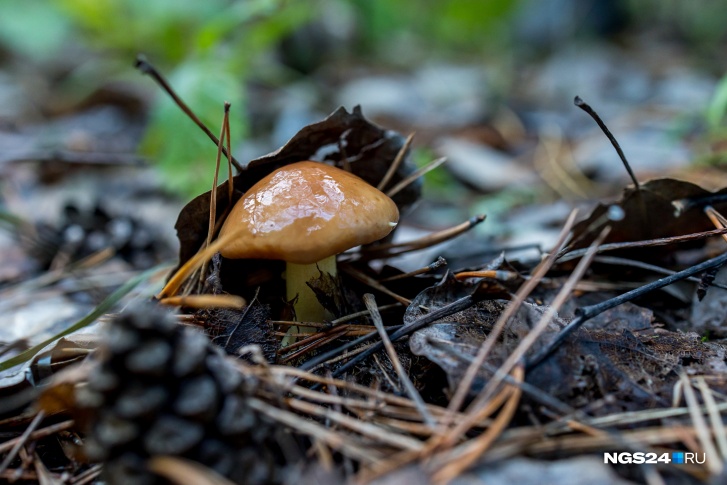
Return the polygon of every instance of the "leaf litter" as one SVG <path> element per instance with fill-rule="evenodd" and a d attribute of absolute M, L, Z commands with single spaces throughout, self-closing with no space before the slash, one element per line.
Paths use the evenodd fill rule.
<path fill-rule="evenodd" d="M 0 472 L 22 471 L 26 443 L 48 444 L 58 432 L 74 429 L 88 457 L 105 462 L 102 468 L 78 465 L 71 456 L 64 466 L 80 480 L 103 473 L 107 480 L 161 476 L 179 483 L 187 469 L 205 483 L 224 483 L 218 474 L 249 483 L 298 483 L 325 470 L 323 482 L 359 481 L 377 483 L 397 480 L 438 483 L 493 483 L 517 463 L 560 476 L 544 458 L 581 471 L 580 454 L 614 450 L 708 450 L 715 463 L 682 470 L 663 465 L 627 479 L 652 483 L 654 479 L 701 481 L 722 473 L 716 452 L 727 456 L 721 415 L 726 411 L 725 344 L 701 333 L 704 327 L 676 327 L 673 323 L 699 304 L 699 299 L 683 301 L 657 290 L 725 264 L 713 241 L 690 236 L 716 228 L 703 213 L 705 205 L 718 213 L 725 208 L 721 195 L 675 179 L 660 179 L 627 188 L 614 216 L 613 203 L 600 206 L 573 227 L 563 250 L 554 249 L 544 266 L 533 260 L 509 261 L 504 255 L 475 267 L 446 269 L 441 261 L 408 273 L 396 268 L 397 244 L 389 241 L 347 254 L 343 271 L 335 277 L 323 272 L 307 283 L 334 319 L 310 323 L 315 330 L 282 349 L 280 343 L 293 323 L 285 295 L 282 265 L 273 261 L 212 259 L 203 277 L 189 279 L 182 294 L 240 295 L 247 303 L 243 308 L 182 309 L 177 314 L 131 302 L 126 311 L 110 320 L 111 338 L 88 345 L 68 339 L 52 341 L 3 361 L 4 368 L 25 362 L 31 376 L 51 376 L 31 420 L 3 421 L 17 436 L 1 446 L 6 455 Z M 216 188 L 217 220 L 256 181 L 285 164 L 310 158 L 347 168 L 373 185 L 396 186 L 414 174 L 405 137 L 368 122 L 358 107 L 350 113 L 341 108 L 324 120 L 305 127 L 279 150 L 249 162 L 233 179 L 232 201 L 226 181 Z M 181 211 L 176 226 L 180 243 L 179 265 L 193 257 L 208 239 L 210 192 L 193 199 Z M 587 266 L 604 244 L 631 243 L 613 255 L 635 263 L 626 272 L 611 259 Z M 420 197 L 420 180 L 398 189 L 394 199 L 402 213 Z M 635 282 L 640 287 L 625 294 L 618 286 L 602 292 L 586 288 L 615 279 L 620 283 Z M 722 294 L 719 277 L 701 279 L 701 298 Z M 123 295 L 116 293 L 76 326 L 95 320 Z M 434 236 L 403 248 L 416 250 L 443 242 Z M 451 233 L 452 238 L 484 221 L 477 217 Z M 598 480 L 614 479 L 611 469 L 599 466 Z M 39 461 L 35 474 L 48 477 L 48 468 Z M 672 274 L 657 280 L 654 264 Z M 2 390 L 16 397 L 22 392 L 9 385 Z M 655 251 L 648 240 L 665 240 Z M 34 400 L 36 390 L 17 403 Z M 22 408 L 5 405 L 5 414 Z M 255 463 L 263 455 L 268 468 Z M 401 163 L 389 170 L 399 154 Z M 574 273 L 574 261 L 584 261 Z"/>

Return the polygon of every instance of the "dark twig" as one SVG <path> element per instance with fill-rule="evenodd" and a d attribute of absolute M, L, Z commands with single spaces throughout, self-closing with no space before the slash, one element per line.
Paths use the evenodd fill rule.
<path fill-rule="evenodd" d="M 143 55 L 138 55 L 134 66 L 144 74 L 150 75 L 174 101 L 177 105 L 216 145 L 220 146 L 221 144 L 219 140 L 210 130 L 192 111 L 180 97 L 176 93 L 167 81 L 157 70 L 153 65 L 149 63 Z M 222 146 L 222 151 L 231 163 L 236 167 L 238 171 L 242 171 L 243 167 L 234 157 L 229 154 L 226 148 Z"/>
<path fill-rule="evenodd" d="M 655 265 L 625 258 L 606 256 L 596 256 L 592 261 L 599 263 L 618 266 L 627 266 L 654 272 L 659 274 L 670 275 L 674 274 L 677 272 Z M 727 290 L 727 286 L 722 284 L 715 283 L 711 280 L 707 286 Z M 703 279 L 695 277 L 689 277 L 684 279 L 696 283 L 703 283 Z"/>
<path fill-rule="evenodd" d="M 629 175 L 633 182 L 636 189 L 640 189 L 640 185 L 627 160 L 619 143 L 596 112 L 577 95 L 574 99 L 574 104 L 592 117 L 607 137 L 617 152 L 623 163 Z"/>
<path fill-rule="evenodd" d="M 559 334 L 552 342 L 529 360 L 526 367 L 529 372 L 540 364 L 561 345 L 575 331 L 590 319 L 610 309 L 651 292 L 710 269 L 722 266 L 727 263 L 727 251 L 721 255 L 703 262 L 690 268 L 686 269 L 625 293 L 619 296 L 594 305 L 578 308 L 576 312 L 576 316 Z"/>
<path fill-rule="evenodd" d="M 390 340 L 394 342 L 401 338 L 410 334 L 428 325 L 439 319 L 467 309 L 475 303 L 476 299 L 475 295 L 469 295 L 455 301 L 419 318 L 410 324 L 402 326 L 402 327 L 390 334 Z M 383 342 L 377 342 L 368 349 L 349 361 L 334 372 L 332 376 L 336 377 L 341 375 L 360 362 L 369 357 L 383 348 Z"/>
<path fill-rule="evenodd" d="M 392 327 L 393 333 L 390 334 L 390 340 L 394 342 L 403 337 L 439 319 L 464 310 L 473 305 L 476 301 L 475 295 L 468 295 L 453 302 L 437 309 L 425 315 L 406 325 Z M 377 336 L 379 332 L 372 332 L 351 342 L 316 357 L 306 362 L 299 367 L 300 370 L 309 370 L 328 360 Z M 383 348 L 382 342 L 378 342 L 334 372 L 333 377 L 340 375 L 358 363 Z"/>

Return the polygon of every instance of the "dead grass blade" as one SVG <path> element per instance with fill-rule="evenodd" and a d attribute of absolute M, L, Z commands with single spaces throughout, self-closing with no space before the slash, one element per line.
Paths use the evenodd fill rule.
<path fill-rule="evenodd" d="M 173 296 L 160 300 L 159 303 L 164 305 L 185 307 L 201 309 L 222 308 L 243 309 L 246 305 L 246 300 L 240 296 L 234 295 L 225 295 L 204 294 L 200 295 Z"/>
<path fill-rule="evenodd" d="M 381 317 L 378 312 L 374 296 L 371 294 L 366 294 L 363 298 L 364 302 L 370 313 L 375 326 L 378 331 L 390 360 L 400 379 L 404 386 L 407 393 L 412 400 L 427 426 L 434 430 L 437 425 L 434 419 L 427 409 L 425 403 L 404 370 L 386 331 Z"/>
<path fill-rule="evenodd" d="M 406 154 L 410 147 L 414 137 L 414 133 L 410 133 L 406 139 L 402 147 L 398 152 L 394 160 L 381 180 L 377 186 L 378 191 L 383 191 L 389 183 L 403 161 Z"/>
<path fill-rule="evenodd" d="M 434 474 L 434 482 L 438 484 L 446 484 L 474 464 L 477 459 L 483 455 L 509 424 L 517 409 L 521 395 L 521 388 L 516 385 L 508 385 L 500 392 L 508 395 L 507 400 L 489 428 L 479 436 L 468 441 L 457 450 L 458 458 L 446 464 Z M 517 383 L 522 382 L 524 375 L 524 367 L 521 365 L 513 369 L 512 376 Z"/>
<path fill-rule="evenodd" d="M 44 411 L 39 411 L 33 420 L 19 438 L 15 440 L 11 440 L 13 444 L 8 454 L 0 465 L 0 475 L 5 471 L 15 458 L 20 450 L 28 441 L 33 433 L 45 416 Z M 4 445 L 8 443 L 7 441 Z"/>
<path fill-rule="evenodd" d="M 523 361 L 525 355 L 536 341 L 545 331 L 561 307 L 570 296 L 575 286 L 587 269 L 599 246 L 607 236 L 610 231 L 610 226 L 606 226 L 592 244 L 588 253 L 579 262 L 553 301 L 542 315 L 540 319 L 526 336 L 522 340 L 511 354 L 505 361 L 469 407 L 472 411 L 468 411 L 468 418 L 459 422 L 448 434 L 443 443 L 444 446 L 452 446 L 467 430 L 471 423 L 478 421 L 475 418 L 478 407 L 483 406 L 489 398 L 501 384 L 504 377 L 514 369 L 518 362 Z M 473 418 L 469 418 L 470 414 Z"/>
<path fill-rule="evenodd" d="M 562 230 L 556 245 L 549 255 L 536 267 L 531 278 L 524 283 L 518 291 L 513 299 L 500 316 L 489 335 L 479 350 L 474 360 L 469 366 L 448 406 L 448 410 L 453 413 L 460 409 L 468 393 L 480 367 L 485 361 L 511 317 L 514 316 L 526 298 L 539 283 L 541 279 L 551 267 L 555 260 L 560 249 L 565 243 L 569 233 L 575 221 L 577 211 L 573 210 L 569 216 Z M 451 424 L 451 419 L 444 423 L 448 428 Z"/>
<path fill-rule="evenodd" d="M 700 411 L 700 407 L 695 393 L 690 381 L 686 374 L 682 372 L 680 376 L 682 383 L 685 401 L 690 412 L 690 416 L 703 451 L 706 455 L 706 465 L 712 475 L 719 475 L 723 469 L 723 463 L 712 439 L 710 431 L 703 414 Z"/>
<path fill-rule="evenodd" d="M 168 480 L 172 483 L 180 485 L 186 485 L 192 483 L 199 485 L 234 485 L 232 482 L 210 469 L 196 462 L 182 458 L 173 456 L 155 456 L 147 462 L 148 468 L 154 473 Z"/>
<path fill-rule="evenodd" d="M 419 169 L 387 191 L 385 192 L 388 197 L 393 198 L 398 193 L 412 183 L 427 173 L 435 169 L 447 161 L 446 156 L 433 161 Z"/>

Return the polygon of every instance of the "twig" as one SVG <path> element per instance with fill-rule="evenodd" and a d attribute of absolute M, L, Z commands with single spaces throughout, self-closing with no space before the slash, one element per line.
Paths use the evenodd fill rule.
<path fill-rule="evenodd" d="M 44 418 L 46 414 L 41 409 L 20 437 L 5 443 L 2 445 L 6 445 L 10 442 L 14 442 L 8 454 L 0 465 L 0 475 L 5 471 L 15 458 L 20 450 L 28 441 L 35 430 Z"/>
<path fill-rule="evenodd" d="M 382 244 L 364 249 L 360 251 L 361 258 L 366 260 L 391 257 L 433 246 L 445 242 L 458 236 L 480 224 L 486 219 L 486 215 L 481 214 L 472 217 L 468 220 L 460 224 L 425 236 L 416 240 L 397 243 Z"/>
<path fill-rule="evenodd" d="M 677 216 L 694 207 L 705 205 L 710 205 L 723 202 L 727 200 L 727 194 L 715 194 L 702 197 L 689 198 L 679 199 L 671 202 L 675 209 Z"/>
<path fill-rule="evenodd" d="M 220 308 L 225 308 L 240 309 L 244 308 L 246 304 L 246 300 L 238 295 L 224 294 L 199 294 L 201 295 L 174 296 L 161 299 L 159 303 L 164 305 L 185 307 L 201 309 Z"/>
<path fill-rule="evenodd" d="M 342 270 L 357 280 L 369 286 L 374 289 L 383 293 L 393 298 L 398 302 L 406 306 L 411 305 L 411 300 L 401 296 L 387 288 L 376 280 L 370 277 L 364 273 L 350 266 L 343 266 Z"/>
<path fill-rule="evenodd" d="M 394 160 L 381 180 L 376 188 L 380 191 L 383 191 L 391 180 L 394 175 L 403 161 L 406 154 L 413 140 L 414 134 L 415 133 L 411 133 L 406 139 L 403 145 L 397 154 Z"/>
<path fill-rule="evenodd" d="M 72 428 L 76 423 L 72 420 L 67 420 L 56 424 L 48 426 L 39 430 L 32 432 L 26 442 L 49 436 L 58 432 L 67 430 Z M 12 439 L 0 444 L 0 454 L 10 449 L 18 443 L 23 440 L 23 436 Z"/>
<path fill-rule="evenodd" d="M 640 190 L 640 185 L 618 142 L 597 113 L 577 95 L 574 99 L 574 104 L 590 115 L 598 125 L 609 140 L 617 152 L 624 165 L 624 166 L 633 182 L 636 189 Z"/>
<path fill-rule="evenodd" d="M 320 424 L 310 420 L 303 419 L 298 415 L 288 411 L 268 405 L 259 399 L 251 398 L 249 401 L 249 406 L 276 421 L 300 432 L 322 441 L 333 448 L 343 452 L 354 458 L 365 462 L 372 463 L 378 462 L 383 457 L 382 453 L 368 446 L 355 444 L 345 439 L 347 436 L 340 433 L 334 433 Z"/>
<path fill-rule="evenodd" d="M 379 283 L 394 281 L 408 278 L 419 275 L 428 273 L 443 266 L 446 266 L 447 262 L 443 257 L 439 256 L 435 261 L 428 265 L 422 268 L 416 270 L 401 274 L 381 279 Z"/>
<path fill-rule="evenodd" d="M 520 400 L 521 390 L 518 386 L 513 385 L 509 385 L 502 391 L 510 394 L 505 404 L 492 425 L 484 433 L 468 442 L 458 454 L 460 458 L 448 463 L 434 474 L 435 483 L 447 483 L 459 475 L 473 464 L 492 444 L 512 420 Z M 522 382 L 524 375 L 524 370 L 522 366 L 513 369 L 513 377 L 516 382 Z"/>
<path fill-rule="evenodd" d="M 390 339 L 393 342 L 422 328 L 430 324 L 439 319 L 464 310 L 473 305 L 476 301 L 475 295 L 469 295 L 437 309 L 402 327 L 390 334 Z M 344 373 L 357 364 L 383 348 L 383 343 L 377 342 L 368 349 L 349 361 L 334 372 L 332 376 L 338 376 Z M 373 332 L 372 336 L 378 333 Z"/>
<path fill-rule="evenodd" d="M 559 334 L 548 346 L 541 350 L 538 354 L 528 361 L 527 367 L 528 371 L 538 366 L 567 339 L 569 335 L 579 328 L 588 320 L 603 312 L 651 292 L 712 268 L 723 266 L 727 261 L 727 251 L 720 256 L 710 259 L 692 267 L 655 281 L 616 297 L 597 304 L 576 309 L 576 316 Z"/>
<path fill-rule="evenodd" d="M 94 465 L 85 471 L 74 477 L 70 483 L 73 485 L 84 485 L 92 481 L 99 476 L 102 470 L 102 465 L 98 464 Z"/>
<path fill-rule="evenodd" d="M 454 413 L 460 409 L 472 385 L 480 367 L 485 361 L 508 322 L 516 313 L 528 295 L 532 292 L 554 263 L 560 247 L 564 244 L 577 215 L 577 211 L 573 210 L 569 216 L 562 230 L 557 243 L 551 252 L 538 266 L 533 273 L 532 277 L 523 284 L 517 292 L 514 299 L 510 302 L 502 313 L 493 327 L 488 337 L 480 348 L 474 360 L 469 366 L 448 406 L 449 413 Z M 451 422 L 445 425 L 450 426 Z"/>
<path fill-rule="evenodd" d="M 419 169 L 387 191 L 386 194 L 388 197 L 392 198 L 398 193 L 412 183 L 427 173 L 435 169 L 447 161 L 446 157 L 442 157 L 433 161 Z"/>
<path fill-rule="evenodd" d="M 136 57 L 135 67 L 145 74 L 151 76 L 174 101 L 177 105 L 217 146 L 221 145 L 220 141 L 210 130 L 193 112 L 186 104 L 176 93 L 167 81 L 158 71 L 144 56 L 140 54 Z M 231 163 L 236 167 L 238 171 L 244 171 L 241 165 L 223 146 L 222 151 Z"/>
<path fill-rule="evenodd" d="M 476 414 L 478 408 L 483 406 L 500 385 L 505 375 L 509 374 L 524 357 L 537 340 L 548 327 L 557 312 L 570 296 L 575 286 L 589 266 L 598 246 L 607 236 L 610 231 L 610 226 L 607 226 L 596 239 L 591 246 L 591 250 L 578 264 L 551 304 L 542 315 L 536 324 L 520 342 L 516 348 L 508 357 L 469 407 L 468 412 L 468 418 L 460 420 L 448 435 L 445 442 L 451 445 L 470 428 L 475 421 L 469 417 Z"/>
<path fill-rule="evenodd" d="M 716 229 L 713 230 L 679 236 L 629 242 L 603 244 L 598 251 L 599 254 L 605 252 L 615 250 L 637 248 L 659 246 L 680 243 L 690 242 L 716 236 L 727 234 L 727 229 Z M 587 248 L 571 250 L 559 256 L 557 262 L 560 263 L 581 257 L 587 252 Z"/>
<path fill-rule="evenodd" d="M 655 265 L 635 260 L 625 258 L 608 256 L 597 256 L 593 258 L 593 262 L 608 264 L 612 265 L 627 266 L 652 271 L 656 273 L 667 275 L 675 274 L 675 271 Z M 723 284 L 712 282 L 709 287 L 713 287 L 727 290 L 727 286 Z M 684 280 L 701 283 L 701 279 L 694 277 L 689 277 Z"/>

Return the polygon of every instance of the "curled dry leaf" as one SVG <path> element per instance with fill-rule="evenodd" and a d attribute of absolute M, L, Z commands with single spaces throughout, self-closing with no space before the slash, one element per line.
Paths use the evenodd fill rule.
<path fill-rule="evenodd" d="M 278 339 L 272 335 L 273 329 L 268 322 L 270 318 L 270 308 L 255 299 L 242 310 L 226 309 L 214 309 L 199 311 L 195 318 L 203 323 L 207 332 L 216 344 L 220 346 L 229 354 L 236 355 L 239 349 L 248 345 L 259 345 L 267 361 L 271 363 L 275 361 L 276 352 L 279 347 Z"/>
<path fill-rule="evenodd" d="M 626 188 L 622 197 L 616 204 L 622 208 L 624 216 L 621 220 L 608 220 L 609 207 L 614 204 L 599 204 L 586 219 L 578 223 L 573 230 L 573 244 L 569 249 L 585 248 L 590 245 L 607 222 L 613 227 L 604 243 L 635 241 L 684 235 L 714 229 L 713 225 L 702 212 L 702 207 L 697 200 L 727 194 L 727 188 L 713 193 L 694 184 L 670 178 L 654 179 L 643 184 L 639 190 L 632 187 Z M 673 246 L 664 246 L 657 248 L 649 248 L 645 251 L 636 251 L 641 259 L 653 259 L 673 251 Z M 711 205 L 721 211 L 727 208 L 727 202 L 715 202 Z"/>

